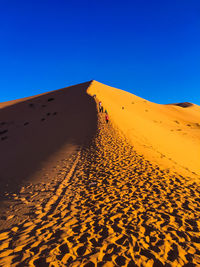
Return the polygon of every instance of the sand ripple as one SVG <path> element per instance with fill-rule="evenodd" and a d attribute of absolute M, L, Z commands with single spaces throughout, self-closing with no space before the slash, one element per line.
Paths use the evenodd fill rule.
<path fill-rule="evenodd" d="M 155 166 L 136 153 L 134 149 L 120 133 L 110 125 L 105 124 L 103 118 L 99 117 L 99 131 L 94 141 L 78 151 L 71 168 L 62 181 L 56 188 L 51 198 L 46 200 L 45 205 L 37 208 L 34 218 L 17 225 L 0 233 L 0 266 L 117 266 L 200 266 L 200 186 L 186 177 L 172 174 Z"/>

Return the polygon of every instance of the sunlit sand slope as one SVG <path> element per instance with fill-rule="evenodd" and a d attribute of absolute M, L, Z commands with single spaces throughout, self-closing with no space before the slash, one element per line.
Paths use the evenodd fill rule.
<path fill-rule="evenodd" d="M 92 94 L 96 94 L 97 98 L 101 100 L 103 105 L 108 111 L 112 120 L 119 129 L 121 129 L 126 136 L 133 144 L 137 151 L 153 162 L 182 174 L 197 177 L 200 173 L 200 166 L 199 162 L 200 156 L 200 107 L 194 104 L 190 105 L 187 104 L 163 105 L 153 103 L 129 93 L 118 89 L 107 86 L 95 81 L 93 81 L 88 91 Z"/>

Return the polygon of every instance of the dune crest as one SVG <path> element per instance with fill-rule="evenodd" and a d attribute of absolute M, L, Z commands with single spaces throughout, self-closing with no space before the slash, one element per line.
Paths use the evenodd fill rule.
<path fill-rule="evenodd" d="M 109 112 L 113 122 L 126 136 L 132 143 L 137 151 L 139 153 L 145 156 L 146 158 L 164 168 L 168 168 L 181 174 L 196 178 L 200 175 L 200 166 L 199 162 L 200 154 L 200 107 L 190 103 L 185 103 L 166 105 L 156 104 L 124 91 L 108 86 L 102 84 L 93 80 L 88 90 L 91 95 L 96 94 L 97 98 L 100 99 Z M 181 108 L 185 106 L 190 108 Z"/>

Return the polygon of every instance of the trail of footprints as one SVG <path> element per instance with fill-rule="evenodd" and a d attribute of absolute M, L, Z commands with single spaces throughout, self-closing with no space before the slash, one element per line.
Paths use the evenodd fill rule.
<path fill-rule="evenodd" d="M 135 152 L 133 147 L 129 145 L 125 138 L 110 125 L 106 125 L 100 114 L 98 133 L 92 142 L 84 147 L 78 152 L 71 169 L 66 175 L 63 181 L 56 189 L 53 197 L 48 200 L 44 207 L 39 207 L 34 219 L 0 233 L 0 265 L 5 266 L 95 266 L 200 266 L 200 186 L 190 181 L 189 176 L 185 178 L 179 175 L 173 175 L 168 171 L 162 170 L 153 165 Z"/>

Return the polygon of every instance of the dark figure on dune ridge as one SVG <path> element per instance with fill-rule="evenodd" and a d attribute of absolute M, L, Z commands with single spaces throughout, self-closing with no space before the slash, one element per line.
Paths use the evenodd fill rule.
<path fill-rule="evenodd" d="M 99 112 L 102 112 L 103 114 L 103 108 L 101 100 L 99 103 Z"/>
<path fill-rule="evenodd" d="M 99 112 L 101 112 L 102 104 L 100 100 L 99 105 Z"/>
<path fill-rule="evenodd" d="M 109 118 L 107 113 L 105 116 L 106 123 L 110 122 L 109 121 Z"/>

